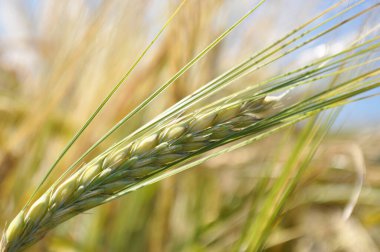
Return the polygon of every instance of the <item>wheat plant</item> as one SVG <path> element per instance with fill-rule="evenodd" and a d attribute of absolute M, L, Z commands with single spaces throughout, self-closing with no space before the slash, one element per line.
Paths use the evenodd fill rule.
<path fill-rule="evenodd" d="M 66 171 L 54 184 L 37 199 L 33 195 L 22 211 L 7 226 L 1 241 L 1 251 L 21 251 L 43 238 L 49 230 L 77 215 L 142 187 L 153 183 L 196 165 L 210 158 L 246 145 L 283 128 L 314 116 L 325 110 L 340 106 L 366 97 L 361 94 L 380 86 L 377 50 L 380 46 L 380 41 L 375 29 L 363 34 L 355 41 L 343 50 L 321 58 L 287 72 L 276 75 L 262 82 L 249 84 L 244 88 L 229 95 L 220 95 L 221 91 L 236 80 L 261 69 L 336 30 L 345 24 L 377 9 L 379 5 L 375 4 L 351 14 L 341 22 L 340 18 L 356 8 L 364 1 L 360 1 L 348 6 L 338 13 L 316 24 L 322 17 L 336 8 L 340 3 L 329 8 L 272 44 L 203 86 L 171 107 L 151 121 L 109 148 L 91 161 L 78 167 L 81 161 L 106 138 L 127 121 L 147 106 L 218 44 L 266 1 L 260 1 L 257 5 L 209 45 L 107 133 Z M 73 139 L 53 166 L 48 175 L 63 156 L 129 75 L 174 16 L 169 20 L 122 80 L 115 87 Z M 242 239 L 235 249 L 255 251 L 262 246 L 264 237 L 253 241 L 246 237 Z M 269 226 L 269 222 L 278 212 L 274 211 L 268 221 L 253 231 L 258 238 Z M 314 87 L 311 91 L 297 96 L 293 91 L 300 87 Z M 321 81 L 329 80 L 335 78 L 333 84 L 328 86 L 316 86 Z M 206 99 L 213 100 L 208 104 L 204 104 Z"/>

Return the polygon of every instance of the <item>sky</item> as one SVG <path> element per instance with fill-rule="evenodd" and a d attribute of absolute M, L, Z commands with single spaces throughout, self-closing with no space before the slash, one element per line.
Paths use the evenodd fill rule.
<path fill-rule="evenodd" d="M 375 128 L 379 128 L 380 122 L 380 96 L 374 96 L 374 97 L 350 104 L 346 105 L 343 109 L 336 122 L 335 123 L 335 127 L 340 127 L 349 129 L 353 128 L 364 127 Z M 362 28 L 363 24 L 366 20 L 362 19 L 358 19 L 342 27 L 342 36 L 349 33 L 357 30 Z M 368 26 L 371 27 L 380 25 L 380 11 L 376 11 L 377 17 L 370 17 L 374 19 Z M 364 4 L 357 6 L 362 10 L 363 10 L 378 2 L 379 1 L 373 0 L 366 0 Z M 366 95 L 375 95 L 380 93 L 380 88 L 367 93 Z M 326 7 L 329 1 L 320 1 L 323 3 L 319 6 L 321 10 Z M 358 1 L 347 0 L 345 5 L 352 5 Z M 342 21 L 343 18 L 341 18 L 338 22 Z"/>
<path fill-rule="evenodd" d="M 7 45 L 7 41 L 13 42 L 22 39 L 33 37 L 38 26 L 34 25 L 28 25 L 25 21 L 25 17 L 20 16 L 14 9 L 15 0 L 0 0 L 0 45 Z M 377 127 L 380 122 L 380 96 L 375 97 L 348 105 L 344 108 L 336 123 L 340 127 L 346 128 L 359 127 Z M 8 61 L 15 62 L 20 67 L 26 71 L 31 71 L 38 62 L 38 56 L 26 46 L 21 46 L 15 50 L 7 49 L 3 55 Z M 342 40 L 363 26 L 363 19 L 359 19 L 344 26 L 339 33 L 334 33 L 335 38 L 327 36 L 316 44 L 311 44 L 310 49 L 315 51 L 322 44 L 328 44 L 333 49 L 333 42 L 337 47 Z M 40 13 L 42 0 L 20 0 L 20 2 L 29 15 L 29 19 L 33 22 L 38 22 Z M 322 10 L 328 6 L 332 1 L 314 0 L 314 2 L 319 9 L 318 11 Z M 367 0 L 360 8 L 364 9 L 377 1 L 373 0 Z M 89 4 L 95 7 L 99 4 L 100 0 L 86 0 Z M 347 0 L 346 6 L 353 5 L 357 1 Z M 375 20 L 368 26 L 379 25 L 379 19 Z M 298 7 L 294 4 L 298 0 L 289 0 L 289 3 L 293 3 L 293 9 Z M 253 3 L 256 1 L 243 1 L 245 5 Z M 376 90 L 369 93 L 373 95 L 380 92 L 380 90 Z M 302 57 L 313 57 L 305 53 Z M 297 15 L 289 15 L 291 19 Z M 342 19 L 335 21 L 337 22 L 343 21 Z M 233 14 L 232 17 L 239 16 Z"/>

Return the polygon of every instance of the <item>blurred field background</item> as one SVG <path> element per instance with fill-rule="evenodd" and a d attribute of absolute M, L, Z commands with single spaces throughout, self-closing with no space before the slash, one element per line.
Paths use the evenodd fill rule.
<path fill-rule="evenodd" d="M 120 79 L 132 63 L 177 6 L 179 1 L 70 0 L 66 1 L 0 0 L 0 230 L 25 203 L 65 145 L 91 114 L 104 97 Z M 230 251 L 232 246 L 247 233 L 260 208 L 260 204 L 292 152 L 302 126 L 297 125 L 244 148 L 211 160 L 195 168 L 133 193 L 81 215 L 61 225 L 27 251 Z M 378 125 L 380 121 L 380 99 L 375 97 L 368 100 L 349 105 L 343 110 L 292 194 L 265 245 L 265 251 L 380 251 L 380 133 Z M 252 5 L 251 1 L 205 0 L 188 0 L 175 19 L 129 79 L 65 157 L 53 174 L 51 182 L 111 127 L 192 58 Z M 272 0 L 267 2 L 258 13 L 244 23 L 149 107 L 115 133 L 91 155 L 94 156 L 188 94 L 248 56 L 305 22 L 335 1 Z M 285 67 L 301 65 L 310 60 L 340 49 L 364 30 L 379 23 L 379 19 L 374 13 L 340 29 L 338 34 L 317 41 L 296 54 L 239 80 L 232 88 L 238 89 L 248 83 L 254 83 L 284 71 Z M 353 206 L 353 214 L 347 219 L 343 218 Z"/>

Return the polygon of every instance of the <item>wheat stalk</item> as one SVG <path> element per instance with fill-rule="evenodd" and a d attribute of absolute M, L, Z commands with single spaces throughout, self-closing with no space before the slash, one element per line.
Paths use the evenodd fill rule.
<path fill-rule="evenodd" d="M 260 121 L 265 113 L 276 101 L 268 98 L 257 101 L 239 101 L 222 106 L 214 107 L 185 116 L 151 134 L 146 135 L 126 144 L 118 146 L 106 154 L 100 156 L 82 167 L 59 185 L 51 188 L 45 193 L 27 210 L 20 212 L 15 219 L 11 222 L 2 239 L 2 251 L 19 251 L 41 239 L 49 230 L 64 221 L 82 212 L 101 204 L 108 198 L 130 186 L 135 184 L 152 174 L 166 169 L 181 161 L 185 160 L 203 149 L 207 149 L 211 145 L 243 130 L 254 123 Z"/>
<path fill-rule="evenodd" d="M 151 177 L 199 154 L 235 140 L 267 130 L 274 125 L 291 124 L 333 106 L 343 105 L 348 98 L 379 86 L 378 79 L 367 79 L 378 75 L 380 68 L 372 71 L 309 98 L 296 103 L 279 113 L 274 114 L 273 104 L 278 100 L 269 99 L 266 95 L 272 92 L 290 88 L 328 76 L 322 74 L 338 68 L 339 64 L 346 62 L 350 58 L 344 58 L 340 61 L 319 66 L 312 64 L 290 73 L 269 80 L 268 84 L 260 87 L 255 86 L 241 92 L 255 94 L 255 99 L 251 96 L 242 100 L 239 92 L 225 98 L 206 108 L 174 120 L 169 119 L 169 115 L 180 113 L 202 96 L 207 97 L 206 93 L 213 93 L 241 75 L 258 69 L 292 52 L 362 14 L 363 11 L 357 14 L 277 56 L 273 59 L 269 58 L 283 48 L 304 36 L 308 31 L 258 59 L 254 60 L 256 56 L 251 58 L 205 87 L 163 115 L 159 121 L 162 125 L 155 128 L 142 127 L 150 132 L 142 131 L 142 136 L 121 141 L 93 160 L 80 168 L 61 183 L 54 185 L 29 207 L 21 211 L 9 225 L 1 240 L 0 251 L 19 251 L 38 241 L 52 228 L 76 215 L 119 196 Z M 124 122 L 145 106 L 174 81 L 209 50 L 219 42 L 231 30 L 228 30 L 158 90 L 122 121 Z M 312 71 L 302 71 L 312 66 L 316 68 Z M 231 97 L 235 98 L 233 102 L 226 103 Z M 332 76 L 339 75 L 338 71 L 332 72 Z M 297 72 L 298 76 L 288 77 Z M 75 142 L 76 136 L 68 146 Z M 323 63 L 330 58 L 325 57 Z M 258 64 L 266 59 L 269 61 Z M 363 87 L 356 86 L 359 82 Z M 275 116 L 267 117 L 268 113 Z M 354 52 L 355 47 L 349 48 Z M 358 53 L 364 55 L 366 51 Z M 359 68 L 359 64 L 353 67 Z M 331 57 L 336 58 L 339 54 Z"/>
<path fill-rule="evenodd" d="M 350 102 L 349 98 L 377 87 L 380 85 L 378 76 L 380 69 L 377 68 L 293 104 L 277 112 L 274 106 L 282 96 L 274 97 L 267 96 L 268 92 L 252 94 L 252 89 L 247 94 L 231 95 L 231 102 L 224 98 L 202 109 L 168 122 L 133 139 L 122 140 L 111 148 L 87 164 L 80 168 L 60 184 L 54 185 L 29 207 L 21 211 L 9 225 L 2 238 L 0 252 L 19 251 L 42 239 L 49 230 L 78 214 L 123 195 L 136 185 L 142 184 L 146 180 L 173 166 L 207 151 L 250 135 L 261 134 L 274 126 L 291 124 L 313 115 L 323 110 Z M 292 84 L 287 84 L 287 88 L 300 83 L 296 81 Z"/>
<path fill-rule="evenodd" d="M 289 125 L 318 113 L 323 110 L 350 102 L 349 98 L 380 86 L 379 77 L 380 69 L 375 69 L 310 97 L 278 111 L 273 105 L 283 96 L 275 97 L 264 96 L 264 98 L 256 94 L 226 104 L 224 99 L 212 105 L 168 123 L 133 140 L 125 141 L 123 140 L 110 149 L 79 169 L 60 184 L 53 186 L 28 208 L 20 212 L 9 225 L 3 237 L 0 251 L 4 252 L 19 251 L 31 245 L 41 239 L 50 229 L 80 213 L 125 194 L 137 185 L 143 184 L 145 180 L 181 162 L 195 157 L 204 152 L 250 135 L 262 134 L 273 127 L 279 129 L 278 125 Z"/>
<path fill-rule="evenodd" d="M 380 85 L 378 76 L 380 69 L 376 68 L 311 96 L 294 103 L 278 112 L 274 105 L 282 96 L 273 98 L 267 95 L 271 92 L 281 90 L 284 84 L 278 82 L 278 87 L 273 83 L 268 85 L 270 90 L 256 93 L 251 88 L 244 92 L 238 92 L 223 98 L 204 108 L 174 120 L 166 121 L 161 125 L 135 138 L 127 138 L 121 141 L 93 160 L 80 168 L 60 184 L 54 185 L 29 207 L 20 212 L 9 225 L 2 238 L 0 248 L 1 252 L 19 251 L 31 245 L 41 239 L 50 229 L 80 213 L 123 195 L 136 185 L 142 184 L 145 180 L 182 162 L 202 153 L 243 137 L 265 132 L 272 127 L 280 125 L 289 125 L 313 115 L 323 110 L 350 102 L 349 98 L 375 88 Z M 287 81 L 285 86 L 289 89 L 302 83 L 302 78 Z M 309 74 L 300 72 L 301 77 Z M 361 67 L 357 63 L 354 68 Z M 336 76 L 339 72 L 331 73 Z M 327 63 L 324 67 L 330 68 Z"/>

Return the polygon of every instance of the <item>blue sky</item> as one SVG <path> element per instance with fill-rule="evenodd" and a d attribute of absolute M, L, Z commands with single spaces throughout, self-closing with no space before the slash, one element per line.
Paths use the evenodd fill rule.
<path fill-rule="evenodd" d="M 377 128 L 380 123 L 380 96 L 374 96 L 374 97 L 351 104 L 346 105 L 338 118 L 336 122 L 336 127 L 351 128 L 364 127 Z M 351 32 L 356 30 L 360 30 L 364 23 L 369 21 L 365 18 L 361 18 L 353 21 L 346 25 L 342 27 L 341 32 L 342 34 Z M 378 9 L 369 19 L 372 23 L 369 25 L 378 25 L 380 21 L 380 11 Z M 375 0 L 367 0 L 362 4 L 357 7 L 363 10 L 379 2 Z M 380 92 L 380 88 L 367 93 L 367 95 L 375 95 Z M 322 1 L 320 7 L 322 9 L 328 6 L 328 1 Z M 353 4 L 358 1 L 347 0 L 346 6 Z M 343 21 L 343 17 L 339 19 L 338 18 L 337 22 Z"/>
<path fill-rule="evenodd" d="M 380 122 L 380 97 L 377 96 L 372 98 L 352 104 L 346 106 L 343 110 L 336 123 L 338 126 L 343 125 L 348 128 L 355 127 L 364 127 L 362 126 L 377 127 Z M 353 31 L 356 31 L 362 27 L 366 20 L 367 19 L 360 18 L 342 27 L 339 32 L 327 36 L 323 39 L 318 41 L 317 43 L 325 43 L 329 41 L 333 41 L 338 39 Z M 38 16 L 38 9 L 39 11 L 41 1 L 37 0 L 22 0 L 32 19 L 32 20 Z M 318 11 L 322 10 L 329 6 L 333 2 L 338 2 L 335 1 L 314 0 L 319 9 Z M 373 0 L 368 0 L 358 8 L 364 9 L 379 1 Z M 91 5 L 95 6 L 99 4 L 100 0 L 87 0 Z M 343 7 L 349 6 L 355 4 L 356 1 L 348 0 Z M 373 21 L 372 20 L 373 25 L 379 22 L 379 18 L 372 17 Z M 4 27 L 0 24 L 0 39 L 3 32 L 4 34 Z M 371 91 L 371 95 L 380 92 L 380 90 Z M 343 20 L 344 16 L 340 19 L 336 20 L 337 23 Z M 294 4 L 297 0 L 292 0 L 288 2 Z M 296 15 L 288 15 L 292 18 L 297 18 Z M 0 4 L 5 1 L 12 1 L 10 0 L 0 0 Z M 309 46 L 311 47 L 319 45 L 314 43 Z M 251 1 L 247 2 L 243 1 L 243 4 L 252 3 Z M 380 13 L 378 10 L 377 12 L 380 17 Z M 236 15 L 232 13 L 234 18 Z M 267 1 L 273 4 L 270 0 Z M 264 5 L 262 8 L 266 8 Z"/>

